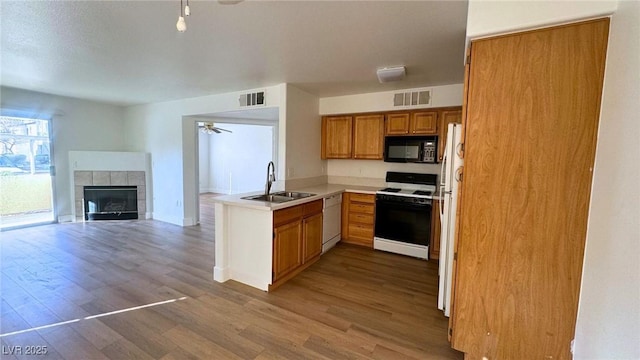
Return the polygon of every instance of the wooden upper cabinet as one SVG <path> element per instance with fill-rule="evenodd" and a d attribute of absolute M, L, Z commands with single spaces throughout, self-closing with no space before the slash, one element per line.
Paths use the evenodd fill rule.
<path fill-rule="evenodd" d="M 445 149 L 448 131 L 448 124 L 453 123 L 461 124 L 462 110 L 445 110 L 440 112 L 439 117 L 439 130 L 438 153 L 438 158 L 440 163 L 443 159 L 444 151 Z"/>
<path fill-rule="evenodd" d="M 433 135 L 437 134 L 437 119 L 438 115 L 436 111 L 430 111 L 426 112 L 417 112 L 413 113 L 410 123 L 410 127 L 409 131 L 410 135 Z"/>
<path fill-rule="evenodd" d="M 400 113 L 398 114 L 391 114 L 387 115 L 385 133 L 385 135 L 405 135 L 409 134 L 410 120 L 410 113 Z"/>
<path fill-rule="evenodd" d="M 383 159 L 384 143 L 384 115 L 380 114 L 375 115 L 367 115 L 355 116 L 353 120 L 353 159 Z"/>
<path fill-rule="evenodd" d="M 353 139 L 352 126 L 352 116 L 328 116 L 322 118 L 322 144 L 321 153 L 322 159 L 347 159 L 352 157 L 352 143 Z"/>
<path fill-rule="evenodd" d="M 391 113 L 386 115 L 385 135 L 390 136 L 415 135 L 436 135 L 438 128 L 437 119 L 438 121 L 438 111 L 413 111 L 415 112 L 397 113 Z"/>

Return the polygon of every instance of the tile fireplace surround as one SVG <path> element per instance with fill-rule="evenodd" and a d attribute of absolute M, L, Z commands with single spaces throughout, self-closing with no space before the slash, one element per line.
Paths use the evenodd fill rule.
<path fill-rule="evenodd" d="M 74 185 L 75 219 L 78 223 L 84 221 L 84 215 L 82 211 L 83 207 L 83 192 L 84 186 L 91 185 L 113 185 L 120 186 L 122 185 L 137 186 L 137 200 L 138 214 L 140 219 L 145 219 L 146 207 L 146 180 L 144 171 L 74 171 Z"/>

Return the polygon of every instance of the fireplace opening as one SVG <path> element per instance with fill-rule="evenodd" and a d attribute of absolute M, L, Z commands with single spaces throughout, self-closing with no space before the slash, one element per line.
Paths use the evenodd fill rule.
<path fill-rule="evenodd" d="M 137 186 L 84 186 L 84 216 L 85 220 L 113 220 L 138 219 L 137 198 Z"/>

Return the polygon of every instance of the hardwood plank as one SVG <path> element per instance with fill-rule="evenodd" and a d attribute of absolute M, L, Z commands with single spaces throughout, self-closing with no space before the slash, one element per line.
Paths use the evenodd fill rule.
<path fill-rule="evenodd" d="M 76 359 L 83 358 L 139 358 L 190 359 L 206 357 L 210 354 L 247 359 L 337 358 L 380 358 L 395 353 L 426 359 L 432 351 L 443 359 L 460 359 L 461 355 L 448 347 L 446 340 L 446 319 L 434 308 L 437 289 L 437 266 L 423 261 L 341 243 L 296 277 L 272 293 L 267 293 L 233 281 L 221 284 L 211 280 L 214 246 L 211 195 L 202 200 L 202 222 L 200 226 L 184 228 L 156 221 L 129 221 L 59 224 L 4 232 L 0 247 L 1 302 L 0 333 L 22 330 L 50 321 L 79 320 L 73 323 L 23 334 L 0 338 L 2 344 L 55 344 L 46 358 Z M 84 317 L 182 297 L 188 299 L 86 320 Z M 197 340 L 197 346 L 191 347 L 192 338 Z"/>
<path fill-rule="evenodd" d="M 242 358 L 218 345 L 187 329 L 181 326 L 177 326 L 164 334 L 165 337 L 176 343 L 179 343 L 181 348 L 199 358 L 206 359 L 242 359 Z"/>
<path fill-rule="evenodd" d="M 102 353 L 110 359 L 114 360 L 129 359 L 138 359 L 143 360 L 154 359 L 154 358 L 139 348 L 134 344 L 127 340 L 123 338 L 121 338 L 103 349 L 102 348 Z"/>

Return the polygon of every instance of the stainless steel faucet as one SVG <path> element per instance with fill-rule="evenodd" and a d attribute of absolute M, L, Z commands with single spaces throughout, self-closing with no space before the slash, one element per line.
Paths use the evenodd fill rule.
<path fill-rule="evenodd" d="M 270 161 L 267 167 L 267 177 L 265 187 L 265 195 L 267 195 L 268 196 L 273 183 L 276 179 L 275 174 L 275 166 L 273 162 L 274 161 Z M 271 167 L 271 172 L 269 172 L 269 171 Z"/>

